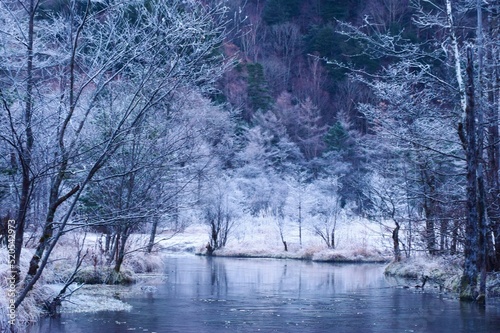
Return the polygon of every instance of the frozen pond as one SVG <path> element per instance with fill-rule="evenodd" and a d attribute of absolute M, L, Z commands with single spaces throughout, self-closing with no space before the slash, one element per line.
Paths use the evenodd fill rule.
<path fill-rule="evenodd" d="M 396 287 L 383 277 L 384 266 L 376 264 L 349 264 L 339 265 L 288 260 L 217 258 L 189 256 L 167 257 L 167 278 L 155 284 L 151 292 L 142 293 L 125 300 L 134 307 L 131 312 L 108 312 L 73 314 L 62 314 L 59 318 L 43 320 L 38 327 L 29 332 L 71 333 L 166 332 L 209 332 L 335 332 L 339 333 L 386 332 L 454 332 L 500 332 L 500 308 L 498 304 L 490 304 L 482 310 L 472 305 L 461 305 L 455 298 L 429 290 L 424 292 Z"/>

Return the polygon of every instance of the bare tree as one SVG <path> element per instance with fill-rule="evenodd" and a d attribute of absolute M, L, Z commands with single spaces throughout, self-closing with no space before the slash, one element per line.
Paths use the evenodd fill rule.
<path fill-rule="evenodd" d="M 52 250 L 68 224 L 79 199 L 89 183 L 117 151 L 131 136 L 144 118 L 177 88 L 190 87 L 208 91 L 227 65 L 220 53 L 212 52 L 223 43 L 225 32 L 224 6 L 206 7 L 181 1 L 135 4 L 111 3 L 106 6 L 98 6 L 88 2 L 82 6 L 73 1 L 66 7 L 49 10 L 36 0 L 30 0 L 25 3 L 3 2 L 2 18 L 9 23 L 2 36 L 10 52 L 2 54 L 2 63 L 12 65 L 2 71 L 2 115 L 7 125 L 2 139 L 16 151 L 22 170 L 16 243 L 19 257 L 22 246 L 25 217 L 37 178 L 50 180 L 48 203 L 43 230 L 16 302 L 16 308 L 22 302 L 42 273 Z M 95 127 L 106 129 L 101 137 L 95 137 Z M 40 163 L 32 163 L 35 156 Z M 22 105 L 16 101 L 26 101 Z"/>
<path fill-rule="evenodd" d="M 214 181 L 211 185 L 211 190 L 204 195 L 202 210 L 203 218 L 205 222 L 209 227 L 209 241 L 207 247 L 207 254 L 212 255 L 214 251 L 223 248 L 227 243 L 230 234 L 237 220 L 237 202 L 238 198 L 236 189 L 232 187 L 228 180 L 223 180 L 221 181 Z"/>
<path fill-rule="evenodd" d="M 317 190 L 316 191 L 319 195 L 310 212 L 311 217 L 317 219 L 312 224 L 313 232 L 321 238 L 329 248 L 335 249 L 336 243 L 336 239 L 335 234 L 343 209 L 340 196 L 338 190 L 339 185 L 336 178 L 331 178 L 327 179 L 321 179 L 316 181 Z"/>
<path fill-rule="evenodd" d="M 288 251 L 288 245 L 285 234 L 286 229 L 285 216 L 285 208 L 288 197 L 288 186 L 283 180 L 279 179 L 277 175 L 269 175 L 271 179 L 272 188 L 270 196 L 270 201 L 268 210 L 274 221 L 277 226 L 281 241 L 284 247 L 284 251 Z"/>
<path fill-rule="evenodd" d="M 263 9 L 264 5 L 264 1 L 259 0 L 256 5 L 252 7 L 248 6 L 247 9 L 253 8 L 253 12 L 248 12 L 248 17 L 246 21 L 246 26 L 242 27 L 242 32 L 240 40 L 241 47 L 245 54 L 249 56 L 250 60 L 255 63 L 259 61 L 262 50 L 261 49 L 261 45 L 266 36 L 267 30 L 263 27 L 262 14 Z"/>
<path fill-rule="evenodd" d="M 270 28 L 271 32 L 269 36 L 273 44 L 274 49 L 277 55 L 284 63 L 285 72 L 282 80 L 282 83 L 278 86 L 283 87 L 283 90 L 288 89 L 291 85 L 292 65 L 300 49 L 300 41 L 301 39 L 300 30 L 298 26 L 292 23 L 285 23 L 274 25 Z"/>

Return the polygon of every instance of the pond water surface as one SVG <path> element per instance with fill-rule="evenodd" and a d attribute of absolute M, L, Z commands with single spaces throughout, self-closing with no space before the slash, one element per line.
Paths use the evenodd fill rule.
<path fill-rule="evenodd" d="M 453 296 L 440 293 L 434 290 L 405 289 L 387 281 L 383 274 L 384 266 L 379 264 L 335 264 L 288 260 L 219 258 L 211 258 L 192 256 L 166 257 L 167 277 L 153 286 L 124 300 L 134 307 L 130 312 L 110 312 L 61 314 L 58 318 L 42 320 L 30 333 L 63 333 L 180 332 L 184 333 L 259 332 L 336 332 L 340 333 L 387 332 L 413 332 L 488 333 L 500 332 L 500 304 L 496 301 L 482 309 L 473 304 L 462 304 Z"/>

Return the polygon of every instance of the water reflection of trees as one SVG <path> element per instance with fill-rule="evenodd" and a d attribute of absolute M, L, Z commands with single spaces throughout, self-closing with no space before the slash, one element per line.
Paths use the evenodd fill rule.
<path fill-rule="evenodd" d="M 201 298 L 226 299 L 230 297 L 236 299 L 246 297 L 250 295 L 266 296 L 273 295 L 284 295 L 296 299 L 307 298 L 313 293 L 320 291 L 326 296 L 341 293 L 352 293 L 379 284 L 382 277 L 383 268 L 378 268 L 371 265 L 335 265 L 331 264 L 286 260 L 271 262 L 267 260 L 224 258 L 205 257 L 200 259 L 198 267 L 176 277 L 175 280 L 180 282 L 189 280 L 194 282 L 195 288 L 190 292 Z"/>
<path fill-rule="evenodd" d="M 212 258 L 207 258 L 207 263 L 210 267 L 210 285 L 211 289 L 210 291 L 210 295 L 215 296 L 220 299 L 228 296 L 229 290 L 228 276 L 225 265 L 225 261 L 215 260 Z"/>

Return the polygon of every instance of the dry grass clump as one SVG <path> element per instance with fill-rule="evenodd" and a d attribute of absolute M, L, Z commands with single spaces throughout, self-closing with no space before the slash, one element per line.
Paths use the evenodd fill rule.
<path fill-rule="evenodd" d="M 50 299 L 53 295 L 52 291 L 48 288 L 44 287 L 44 278 L 42 277 L 39 283 L 35 285 L 21 304 L 16 310 L 15 315 L 15 324 L 13 328 L 17 332 L 24 332 L 27 326 L 37 321 L 44 313 L 43 306 L 44 302 Z M 9 303 L 11 299 L 8 294 L 9 286 L 9 279 L 11 276 L 10 266 L 8 264 L 7 248 L 3 247 L 0 250 L 0 328 L 5 328 L 9 327 Z M 27 271 L 31 257 L 34 251 L 26 249 L 22 252 L 20 265 L 22 273 Z"/>
<path fill-rule="evenodd" d="M 1 292 L 0 293 L 0 327 L 3 328 L 8 327 L 9 315 L 9 305 L 8 288 L 9 286 L 7 281 L 10 277 L 10 268 L 7 264 L 7 260 L 4 259 L 8 257 L 2 251 L 2 255 L 0 258 L 0 288 Z"/>
<path fill-rule="evenodd" d="M 81 284 L 130 284 L 136 281 L 133 273 L 131 270 L 123 268 L 120 272 L 116 273 L 112 267 L 101 267 L 97 268 L 90 266 L 85 266 L 78 270 L 74 282 Z M 70 270 L 65 273 L 66 279 L 73 273 L 73 270 Z"/>
<path fill-rule="evenodd" d="M 299 250 L 300 257 L 304 259 L 311 260 L 312 260 L 320 253 L 325 250 L 325 246 L 321 245 L 310 245 L 308 246 L 303 248 Z"/>
<path fill-rule="evenodd" d="M 126 266 L 130 269 L 135 273 L 159 273 L 163 272 L 165 267 L 164 262 L 162 258 L 158 253 L 153 253 L 135 252 L 124 258 L 126 261 Z"/>
<path fill-rule="evenodd" d="M 297 259 L 328 262 L 389 262 L 389 256 L 375 249 L 370 249 L 366 247 L 355 247 L 347 249 L 330 249 L 321 244 L 315 243 L 311 243 L 301 248 L 299 244 L 291 243 L 289 247 L 289 251 L 284 251 L 283 247 L 255 248 L 246 248 L 243 243 L 239 246 L 231 245 L 221 249 L 216 250 L 213 255 L 217 256 L 255 258 L 268 258 L 291 259 Z M 198 254 L 202 255 L 206 254 L 206 249 L 200 249 Z"/>
<path fill-rule="evenodd" d="M 126 255 L 119 274 L 112 269 L 114 264 L 109 262 L 109 258 L 101 248 L 99 241 L 99 236 L 95 234 L 81 235 L 76 234 L 71 238 L 67 238 L 57 246 L 53 253 L 50 267 L 55 271 L 51 275 L 53 283 L 58 283 L 66 281 L 74 272 L 76 261 L 75 257 L 77 249 L 80 249 L 81 256 L 84 257 L 80 268 L 77 273 L 75 282 L 89 284 L 127 284 L 135 282 L 134 273 L 145 273 L 162 272 L 164 267 L 163 261 L 161 257 L 158 253 L 152 253 L 148 254 L 142 251 L 138 251 L 132 252 Z M 141 244 L 134 244 L 141 240 L 140 236 L 131 238 L 133 244 L 128 246 L 128 251 Z"/>
<path fill-rule="evenodd" d="M 314 251 L 311 259 L 314 261 L 331 262 L 388 262 L 389 260 L 387 255 L 374 248 L 371 248 L 359 246 L 358 247 L 340 248 L 336 249 L 326 248 L 325 247 L 317 249 Z"/>
<path fill-rule="evenodd" d="M 135 274 L 148 273 L 161 273 L 164 269 L 164 262 L 159 254 L 147 254 L 143 252 L 136 252 L 126 256 L 119 273 L 115 272 L 113 265 L 109 265 L 105 258 L 99 258 L 95 255 L 90 256 L 84 260 L 82 265 L 75 276 L 75 282 L 89 284 L 128 284 L 136 282 Z M 67 267 L 64 271 L 57 274 L 62 278 L 61 281 L 67 280 L 74 271 L 74 267 Z"/>
<path fill-rule="evenodd" d="M 39 318 L 45 314 L 45 311 L 43 307 L 44 302 L 50 300 L 55 296 L 52 291 L 52 290 L 41 284 L 37 284 L 39 285 L 35 285 L 28 295 L 16 310 L 16 322 L 19 326 L 19 328 L 23 328 L 30 324 L 32 324 L 39 320 Z"/>
<path fill-rule="evenodd" d="M 271 251 L 263 249 L 256 249 L 248 250 L 235 248 L 231 248 L 227 247 L 228 248 L 222 248 L 214 251 L 213 255 L 223 257 L 229 257 L 252 258 L 273 258 L 279 255 L 275 251 Z M 199 254 L 206 254 L 206 251 L 205 251 Z"/>

